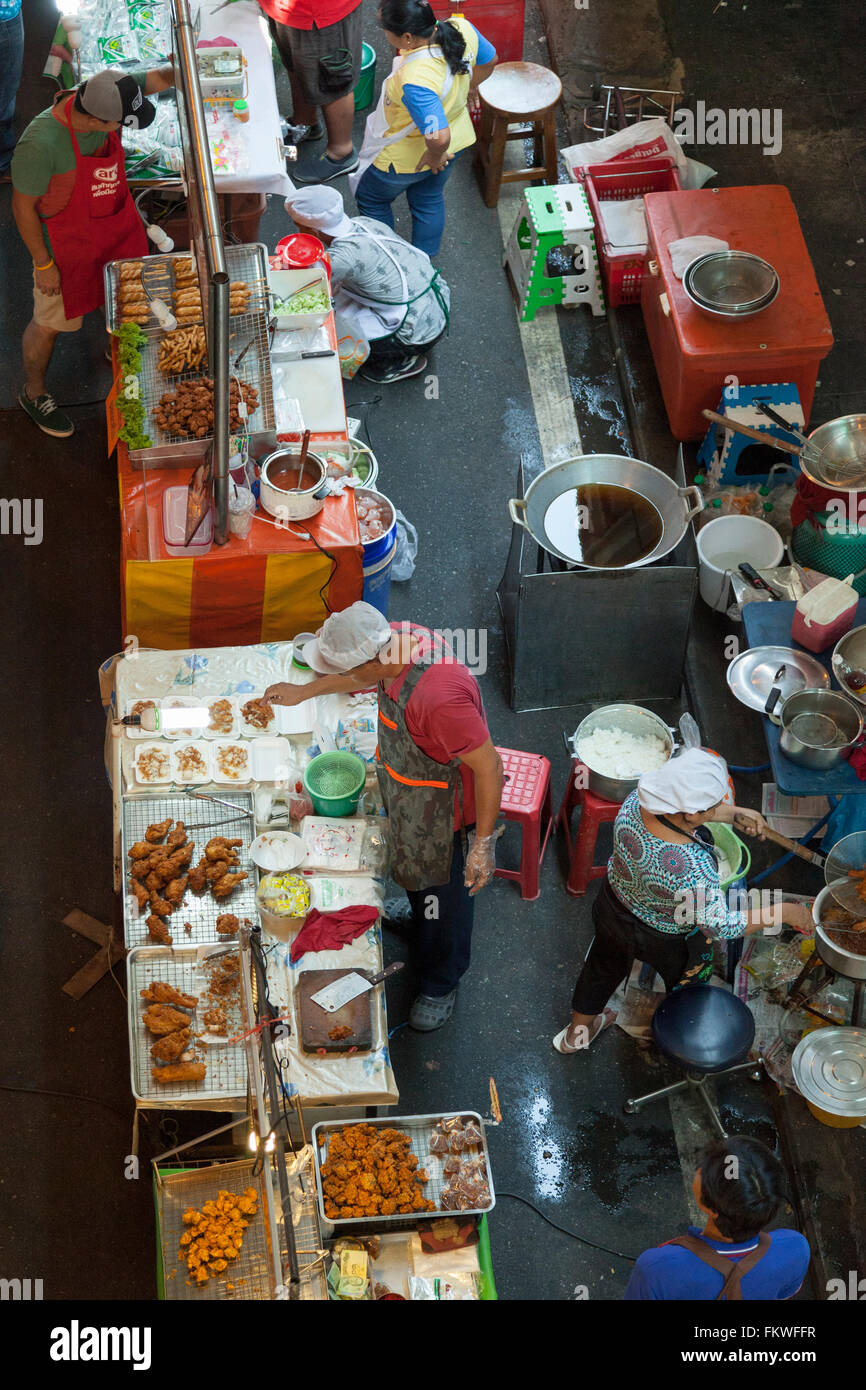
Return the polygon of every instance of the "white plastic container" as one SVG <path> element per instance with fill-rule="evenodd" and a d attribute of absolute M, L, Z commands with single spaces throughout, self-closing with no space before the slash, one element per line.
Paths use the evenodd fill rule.
<path fill-rule="evenodd" d="M 213 515 L 212 508 L 204 518 L 190 546 L 185 545 L 185 535 L 188 489 L 188 484 L 166 488 L 163 497 L 163 537 L 167 553 L 174 558 L 192 558 L 206 554 L 210 551 L 213 541 Z"/>
<path fill-rule="evenodd" d="M 135 779 L 139 784 L 149 786 L 170 784 L 172 780 L 171 770 L 170 749 L 166 743 L 153 741 L 146 743 L 140 743 L 135 750 L 134 761 Z"/>
<path fill-rule="evenodd" d="M 232 718 L 230 728 L 212 730 L 208 725 L 201 730 L 201 736 L 207 740 L 226 739 L 236 739 L 239 735 L 239 718 L 236 698 L 229 696 L 219 696 L 215 697 L 207 697 L 204 702 L 210 712 L 215 705 L 224 701 L 230 706 Z"/>
<path fill-rule="evenodd" d="M 252 777 L 255 782 L 270 782 L 284 784 L 295 769 L 291 744 L 286 738 L 276 737 L 257 738 L 252 744 Z"/>
<path fill-rule="evenodd" d="M 264 691 L 256 693 L 242 694 L 236 696 L 238 707 L 241 737 L 248 739 L 256 739 L 264 737 L 272 738 L 278 731 L 276 714 L 277 706 L 271 705 L 272 717 L 264 728 L 254 723 L 248 721 L 244 715 L 244 709 L 247 704 L 254 700 L 262 701 L 264 695 Z"/>
<path fill-rule="evenodd" d="M 701 597 L 715 611 L 724 612 L 729 605 L 730 571 L 737 569 L 739 563 L 748 562 L 757 570 L 772 568 L 783 562 L 784 546 L 782 539 L 772 526 L 757 518 L 732 514 L 722 516 L 702 527 L 697 534 L 697 547 L 699 559 L 699 581 Z"/>
<path fill-rule="evenodd" d="M 212 777 L 211 746 L 201 739 L 187 740 L 174 742 L 170 748 L 172 781 L 179 785 L 202 785 L 210 781 Z M 194 754 L 189 755 L 187 750 L 194 750 Z"/>
<path fill-rule="evenodd" d="M 326 267 L 322 263 L 301 268 L 269 271 L 270 287 L 276 299 L 283 299 L 293 291 L 309 284 L 311 288 L 315 287 L 314 282 L 320 281 L 330 302 L 330 294 Z M 278 330 L 289 330 L 318 327 L 325 323 L 330 313 L 330 303 L 328 308 L 314 313 L 299 313 L 276 315 L 276 325 Z"/>
<path fill-rule="evenodd" d="M 251 745 L 241 740 L 225 740 L 216 740 L 212 743 L 213 755 L 213 782 L 228 785 L 244 785 L 250 781 L 251 773 Z M 241 751 L 238 756 L 238 767 L 228 771 L 221 763 L 227 749 L 237 749 Z"/>
<path fill-rule="evenodd" d="M 848 582 L 828 577 L 804 595 L 796 604 L 791 635 L 793 640 L 809 650 L 819 653 L 833 646 L 854 624 L 859 597 L 858 593 Z"/>

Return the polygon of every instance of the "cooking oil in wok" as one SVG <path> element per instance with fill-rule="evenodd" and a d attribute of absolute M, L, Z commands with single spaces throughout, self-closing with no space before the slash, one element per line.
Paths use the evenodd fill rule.
<path fill-rule="evenodd" d="M 545 514 L 544 527 L 547 537 L 560 553 L 580 563 L 599 568 L 625 567 L 646 558 L 657 546 L 663 536 L 663 523 L 657 508 L 642 494 L 624 487 L 608 484 L 585 484 L 565 491 L 551 502 Z"/>

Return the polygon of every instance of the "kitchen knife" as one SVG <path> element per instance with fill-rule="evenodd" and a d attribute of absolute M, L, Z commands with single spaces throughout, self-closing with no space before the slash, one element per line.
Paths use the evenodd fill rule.
<path fill-rule="evenodd" d="M 278 360 L 284 362 L 296 362 L 302 360 L 331 357 L 335 354 L 333 349 L 328 349 L 324 350 L 313 350 L 297 351 L 286 354 L 280 354 Z"/>
<path fill-rule="evenodd" d="M 382 971 L 369 979 L 355 972 L 350 973 L 339 980 L 310 996 L 311 1000 L 329 1013 L 334 1013 L 356 997 L 371 989 L 404 967 L 405 962 L 399 961 L 392 964 Z"/>

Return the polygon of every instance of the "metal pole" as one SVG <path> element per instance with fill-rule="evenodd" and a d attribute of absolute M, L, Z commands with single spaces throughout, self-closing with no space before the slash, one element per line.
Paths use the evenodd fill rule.
<path fill-rule="evenodd" d="M 229 445 L 229 338 L 230 282 L 226 266 L 218 202 L 215 187 L 197 66 L 194 31 L 187 0 L 171 0 L 176 72 L 178 76 L 176 91 L 185 157 L 184 180 L 186 184 L 193 242 L 197 259 L 203 304 L 207 304 L 206 324 L 209 366 L 214 385 L 213 482 L 215 514 L 215 541 L 222 546 L 227 540 L 227 488 Z"/>

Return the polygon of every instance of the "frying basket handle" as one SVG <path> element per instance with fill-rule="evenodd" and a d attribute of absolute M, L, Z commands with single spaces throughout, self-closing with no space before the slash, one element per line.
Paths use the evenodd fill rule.
<path fill-rule="evenodd" d="M 686 519 L 686 525 L 690 521 L 704 509 L 704 499 L 699 487 L 693 484 L 678 489 L 679 495 L 685 499 L 691 494 L 696 498 L 696 504 L 687 512 Z"/>
<path fill-rule="evenodd" d="M 526 500 L 513 498 L 508 500 L 508 506 L 509 514 L 513 523 L 518 525 L 529 531 L 529 529 L 526 519 Z"/>

